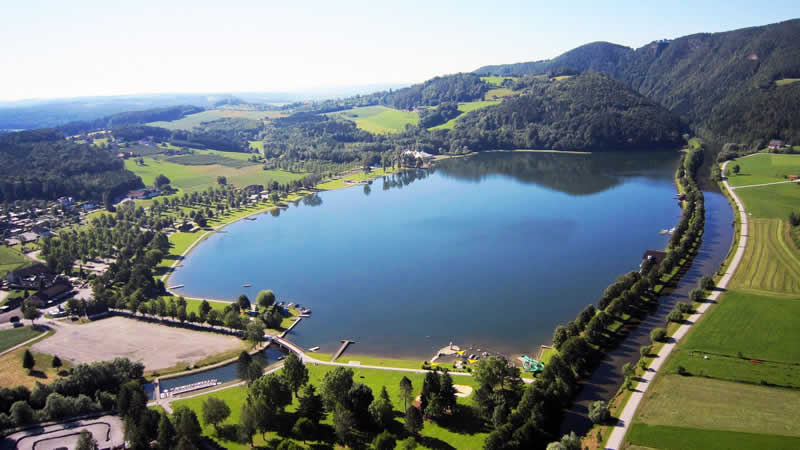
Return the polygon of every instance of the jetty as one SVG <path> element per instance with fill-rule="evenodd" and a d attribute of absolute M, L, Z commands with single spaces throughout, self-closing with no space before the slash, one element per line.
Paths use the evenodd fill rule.
<path fill-rule="evenodd" d="M 345 340 L 341 340 L 342 344 L 335 354 L 333 356 L 331 359 L 332 362 L 336 361 L 346 349 L 350 344 L 354 344 L 355 342 L 356 341 Z"/>
<path fill-rule="evenodd" d="M 182 284 L 178 284 L 178 285 L 169 286 L 168 289 L 177 289 L 182 288 L 186 285 Z"/>

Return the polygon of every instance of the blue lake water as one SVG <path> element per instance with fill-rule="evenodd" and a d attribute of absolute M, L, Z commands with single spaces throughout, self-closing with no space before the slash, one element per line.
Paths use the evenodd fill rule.
<path fill-rule="evenodd" d="M 620 274 L 637 269 L 645 249 L 663 249 L 668 239 L 658 231 L 675 226 L 680 216 L 673 179 L 678 153 L 576 155 L 541 153 L 490 153 L 439 162 L 434 170 L 410 172 L 377 180 L 371 185 L 324 192 L 276 214 L 262 214 L 254 221 L 239 221 L 194 248 L 170 279 L 171 285 L 184 284 L 183 295 L 202 298 L 234 299 L 243 292 L 254 298 L 259 289 L 273 289 L 280 299 L 312 307 L 314 316 L 300 324 L 288 337 L 303 347 L 321 346 L 323 351 L 333 352 L 342 338 L 356 341 L 349 353 L 426 358 L 451 341 L 510 354 L 535 353 L 539 345 L 548 343 L 554 327 L 574 318 L 585 305 L 596 302 L 605 287 Z"/>

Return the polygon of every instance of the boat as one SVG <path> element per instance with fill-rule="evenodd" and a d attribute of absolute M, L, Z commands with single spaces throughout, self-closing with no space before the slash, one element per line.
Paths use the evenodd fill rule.
<path fill-rule="evenodd" d="M 664 235 L 668 233 L 669 231 L 666 229 L 662 229 L 659 233 L 659 234 Z"/>
<path fill-rule="evenodd" d="M 247 288 L 252 286 L 250 285 L 252 284 L 247 283 L 248 284 L 244 284 L 241 286 Z"/>
<path fill-rule="evenodd" d="M 244 217 L 244 220 L 248 220 L 253 221 L 258 220 L 254 217 Z"/>
<path fill-rule="evenodd" d="M 310 352 L 315 352 L 319 350 L 321 348 L 318 346 L 316 346 L 309 349 Z"/>

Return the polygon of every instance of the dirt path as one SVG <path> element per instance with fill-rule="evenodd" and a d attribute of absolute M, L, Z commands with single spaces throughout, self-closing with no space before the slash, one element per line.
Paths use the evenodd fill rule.
<path fill-rule="evenodd" d="M 686 334 L 692 325 L 697 322 L 706 311 L 714 302 L 706 302 L 699 307 L 696 313 L 689 317 L 687 322 L 678 329 L 670 339 L 668 343 L 663 346 L 643 376 L 641 381 L 636 385 L 632 394 L 625 407 L 619 416 L 619 420 L 606 445 L 606 449 L 620 449 L 636 411 L 652 381 L 669 355 L 678 343 Z M 744 254 L 748 238 L 748 219 L 744 206 L 738 197 L 728 184 L 727 178 L 723 178 L 723 184 L 730 193 L 736 204 L 741 219 L 740 239 L 737 249 L 727 270 L 708 299 L 712 301 L 716 300 L 726 288 L 737 268 Z M 726 161 L 721 170 L 724 174 L 728 163 Z"/>

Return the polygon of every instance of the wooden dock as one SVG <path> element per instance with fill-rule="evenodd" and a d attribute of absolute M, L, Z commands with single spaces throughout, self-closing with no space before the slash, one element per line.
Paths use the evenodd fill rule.
<path fill-rule="evenodd" d="M 349 345 L 355 343 L 355 341 L 345 340 L 341 340 L 342 344 L 341 346 L 333 356 L 331 359 L 332 362 L 336 361 L 346 349 Z"/>

